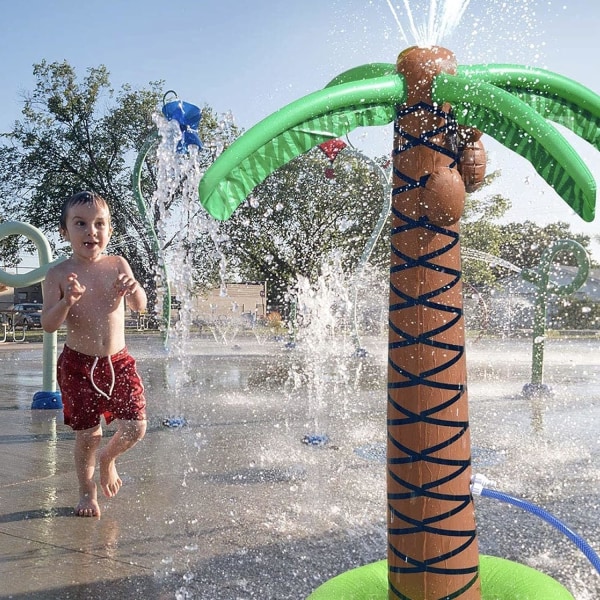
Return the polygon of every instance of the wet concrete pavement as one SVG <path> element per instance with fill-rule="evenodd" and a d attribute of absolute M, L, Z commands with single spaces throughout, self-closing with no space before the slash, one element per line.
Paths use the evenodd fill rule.
<path fill-rule="evenodd" d="M 72 512 L 78 494 L 72 458 L 74 436 L 54 410 L 31 411 L 31 399 L 41 386 L 41 344 L 0 345 L 0 598 L 29 599 L 163 598 L 300 600 L 333 575 L 385 556 L 385 340 L 371 340 L 367 359 L 348 358 L 321 377 L 323 388 L 316 393 L 308 380 L 300 349 L 287 351 L 281 342 L 260 343 L 244 337 L 225 347 L 207 339 L 191 340 L 180 358 L 166 356 L 159 339 L 136 336 L 127 341 L 147 387 L 149 426 L 146 438 L 122 458 L 118 466 L 124 484 L 116 499 L 101 499 L 102 519 L 76 518 Z M 597 340 L 547 342 L 545 377 L 555 396 L 532 403 L 520 394 L 530 374 L 531 343 L 525 340 L 481 340 L 468 342 L 469 384 L 474 468 L 494 480 L 500 490 L 538 504 L 572 527 L 600 553 L 600 358 Z M 476 500 L 480 551 L 528 564 L 557 578 L 580 600 L 600 598 L 600 577 L 574 545 L 537 518 L 504 504 L 482 498 Z M 317 447 L 301 442 L 305 434 L 326 433 L 330 443 Z M 183 427 L 165 427 L 164 419 L 186 420 Z"/>

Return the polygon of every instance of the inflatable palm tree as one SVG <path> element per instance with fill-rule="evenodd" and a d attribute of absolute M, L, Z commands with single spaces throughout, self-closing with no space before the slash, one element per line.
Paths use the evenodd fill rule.
<path fill-rule="evenodd" d="M 468 176 L 460 155 L 465 148 L 481 148 L 479 137 L 483 131 L 530 161 L 538 172 L 585 221 L 593 221 L 596 192 L 594 178 L 581 159 L 550 121 L 565 126 L 600 150 L 600 97 L 579 84 L 548 71 L 512 65 L 457 66 L 454 55 L 446 49 L 412 47 L 401 53 L 396 65 L 372 64 L 353 69 L 337 77 L 324 89 L 300 99 L 257 124 L 232 144 L 206 172 L 199 185 L 200 201 L 214 218 L 226 220 L 257 184 L 282 165 L 310 148 L 360 127 L 394 123 L 394 166 L 391 244 L 389 327 L 387 492 L 388 534 L 387 583 L 383 595 L 363 590 L 354 582 L 343 598 L 381 598 L 418 600 L 486 597 L 487 566 L 480 568 L 473 505 L 470 491 L 471 469 L 459 236 L 459 224 L 465 197 L 465 184 L 476 184 L 479 177 Z M 549 591 L 540 584 L 535 596 L 518 589 L 518 598 L 571 598 L 561 585 Z M 513 583 L 519 578 L 511 571 L 504 577 L 490 576 L 492 580 L 505 579 Z M 526 574 L 524 587 L 532 588 L 530 576 Z M 505 599 L 496 590 L 491 597 Z"/>

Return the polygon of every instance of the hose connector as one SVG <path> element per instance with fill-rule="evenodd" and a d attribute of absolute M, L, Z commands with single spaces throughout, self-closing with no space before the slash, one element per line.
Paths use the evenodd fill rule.
<path fill-rule="evenodd" d="M 485 476 L 481 474 L 474 474 L 471 478 L 471 485 L 470 483 L 471 494 L 474 495 L 481 496 L 482 492 L 485 487 L 489 487 L 495 485 L 493 481 L 489 479 Z"/>

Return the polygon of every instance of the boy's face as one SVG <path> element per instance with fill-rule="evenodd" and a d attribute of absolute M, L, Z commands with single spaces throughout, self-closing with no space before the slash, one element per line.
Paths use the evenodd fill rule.
<path fill-rule="evenodd" d="M 85 202 L 71 206 L 68 210 L 66 221 L 66 229 L 60 230 L 66 240 L 70 242 L 74 255 L 88 261 L 97 259 L 107 247 L 112 231 L 110 220 L 110 214 L 108 208 L 95 202 L 90 203 Z"/>

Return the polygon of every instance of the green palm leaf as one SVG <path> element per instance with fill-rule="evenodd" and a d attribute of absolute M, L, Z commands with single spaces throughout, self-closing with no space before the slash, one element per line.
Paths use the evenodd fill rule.
<path fill-rule="evenodd" d="M 567 128 L 600 150 L 600 96 L 573 80 L 546 70 L 507 64 L 473 65 L 458 68 L 459 75 L 493 84 L 515 95 L 545 118 Z"/>
<path fill-rule="evenodd" d="M 330 83 L 325 86 L 327 88 L 342 84 L 392 75 L 397 75 L 397 70 L 395 65 L 390 63 L 368 63 L 348 70 L 335 77 Z"/>
<path fill-rule="evenodd" d="M 227 219 L 252 190 L 269 175 L 284 164 L 322 142 L 344 135 L 357 127 L 383 125 L 393 122 L 396 115 L 395 104 L 404 102 L 406 95 L 404 77 L 397 75 L 385 75 L 358 81 L 351 76 L 347 82 L 338 84 L 330 83 L 328 87 L 297 100 L 260 122 L 235 141 L 208 169 L 199 184 L 200 202 L 213 217 L 222 220 Z"/>
<path fill-rule="evenodd" d="M 600 97 L 578 83 L 548 71 L 513 65 L 475 65 L 458 68 L 458 75 L 441 75 L 436 78 L 433 93 L 434 102 L 452 104 L 458 123 L 477 127 L 530 161 L 539 173 L 584 220 L 590 221 L 594 219 L 596 184 L 588 168 L 566 140 L 546 119 L 568 128 L 600 150 Z M 404 78 L 396 73 L 394 64 L 374 63 L 350 69 L 333 79 L 325 89 L 301 98 L 257 124 L 232 144 L 206 172 L 199 185 L 200 201 L 214 218 L 227 219 L 252 190 L 270 174 L 290 160 L 322 142 L 341 136 L 360 126 L 384 125 L 394 120 L 396 105 L 405 102 L 406 90 Z"/>
<path fill-rule="evenodd" d="M 448 102 L 453 105 L 454 113 L 460 124 L 474 126 L 495 138 L 505 146 L 529 160 L 546 182 L 586 221 L 591 221 L 594 217 L 596 186 L 593 176 L 577 153 L 562 135 L 542 115 L 523 101 L 519 96 L 471 75 L 440 75 L 435 78 L 432 95 L 433 101 L 439 103 Z"/>

